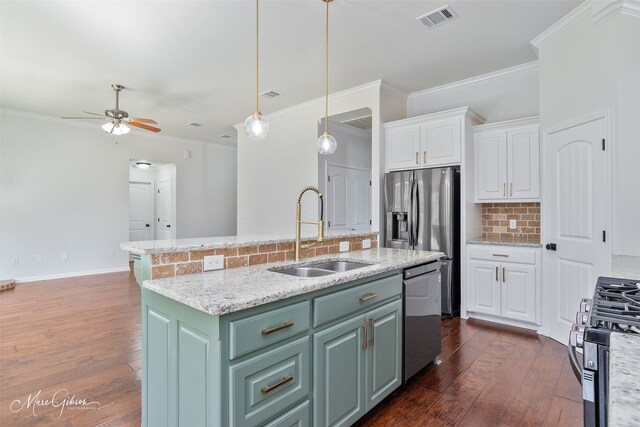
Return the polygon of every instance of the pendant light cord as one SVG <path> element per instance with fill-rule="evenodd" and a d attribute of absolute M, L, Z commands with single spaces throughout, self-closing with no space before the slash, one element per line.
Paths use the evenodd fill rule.
<path fill-rule="evenodd" d="M 259 111 L 259 54 L 259 0 L 256 0 L 256 93 L 255 97 L 256 105 L 256 113 L 260 112 Z"/>
<path fill-rule="evenodd" d="M 328 133 L 328 107 L 329 85 L 329 6 L 330 0 L 324 0 L 326 3 L 326 34 L 325 43 L 325 74 L 326 78 L 325 83 L 325 133 Z"/>

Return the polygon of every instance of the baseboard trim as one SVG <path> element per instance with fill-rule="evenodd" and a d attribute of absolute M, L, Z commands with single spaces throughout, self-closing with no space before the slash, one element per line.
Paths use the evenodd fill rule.
<path fill-rule="evenodd" d="M 39 276 L 34 276 L 19 278 L 15 279 L 17 283 L 24 283 L 65 278 L 86 276 L 121 272 L 130 271 L 130 267 L 128 266 L 126 267 L 119 267 L 113 268 L 92 270 L 79 272 L 73 272 Z"/>
<path fill-rule="evenodd" d="M 482 313 L 472 312 L 468 312 L 468 318 L 474 318 L 480 320 L 512 326 L 535 331 L 541 334 L 541 329 L 542 329 L 540 325 L 532 324 L 527 322 L 523 322 L 515 320 L 503 318 L 498 316 L 494 316 Z"/>

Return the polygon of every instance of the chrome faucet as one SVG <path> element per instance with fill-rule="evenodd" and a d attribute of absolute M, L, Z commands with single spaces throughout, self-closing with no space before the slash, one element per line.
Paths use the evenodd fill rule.
<path fill-rule="evenodd" d="M 306 249 L 314 244 L 310 244 L 301 246 L 301 224 L 313 224 L 318 226 L 318 234 L 317 241 L 321 243 L 324 239 L 323 203 L 323 195 L 317 187 L 311 186 L 306 186 L 301 192 L 296 204 L 296 230 L 295 253 L 295 261 L 300 261 L 300 249 Z M 302 196 L 308 191 L 313 191 L 317 194 L 320 201 L 320 220 L 316 222 L 301 221 L 301 202 Z"/>

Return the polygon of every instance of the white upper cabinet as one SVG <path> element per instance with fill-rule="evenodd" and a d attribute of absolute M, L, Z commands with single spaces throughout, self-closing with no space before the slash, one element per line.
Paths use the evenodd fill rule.
<path fill-rule="evenodd" d="M 506 202 L 538 201 L 540 197 L 540 156 L 539 127 L 537 118 L 530 118 L 474 127 L 475 188 L 475 202 L 497 201 Z"/>
<path fill-rule="evenodd" d="M 462 148 L 466 127 L 481 123 L 485 120 L 467 107 L 457 109 L 415 117 L 385 124 L 386 170 L 402 170 L 461 164 L 462 158 Z"/>

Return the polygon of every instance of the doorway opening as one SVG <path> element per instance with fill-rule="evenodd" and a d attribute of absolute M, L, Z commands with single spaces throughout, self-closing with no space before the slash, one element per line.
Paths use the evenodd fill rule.
<path fill-rule="evenodd" d="M 329 131 L 336 139 L 338 143 L 336 152 L 330 155 L 318 155 L 318 179 L 320 191 L 326 196 L 325 210 L 324 214 L 328 231 L 341 230 L 370 231 L 372 227 L 371 220 L 371 181 L 372 159 L 372 112 L 368 107 L 329 117 Z M 318 136 L 324 132 L 324 119 L 319 121 Z"/>
<path fill-rule="evenodd" d="M 129 241 L 168 240 L 176 238 L 176 165 L 172 163 L 153 162 L 131 159 L 129 170 Z"/>

